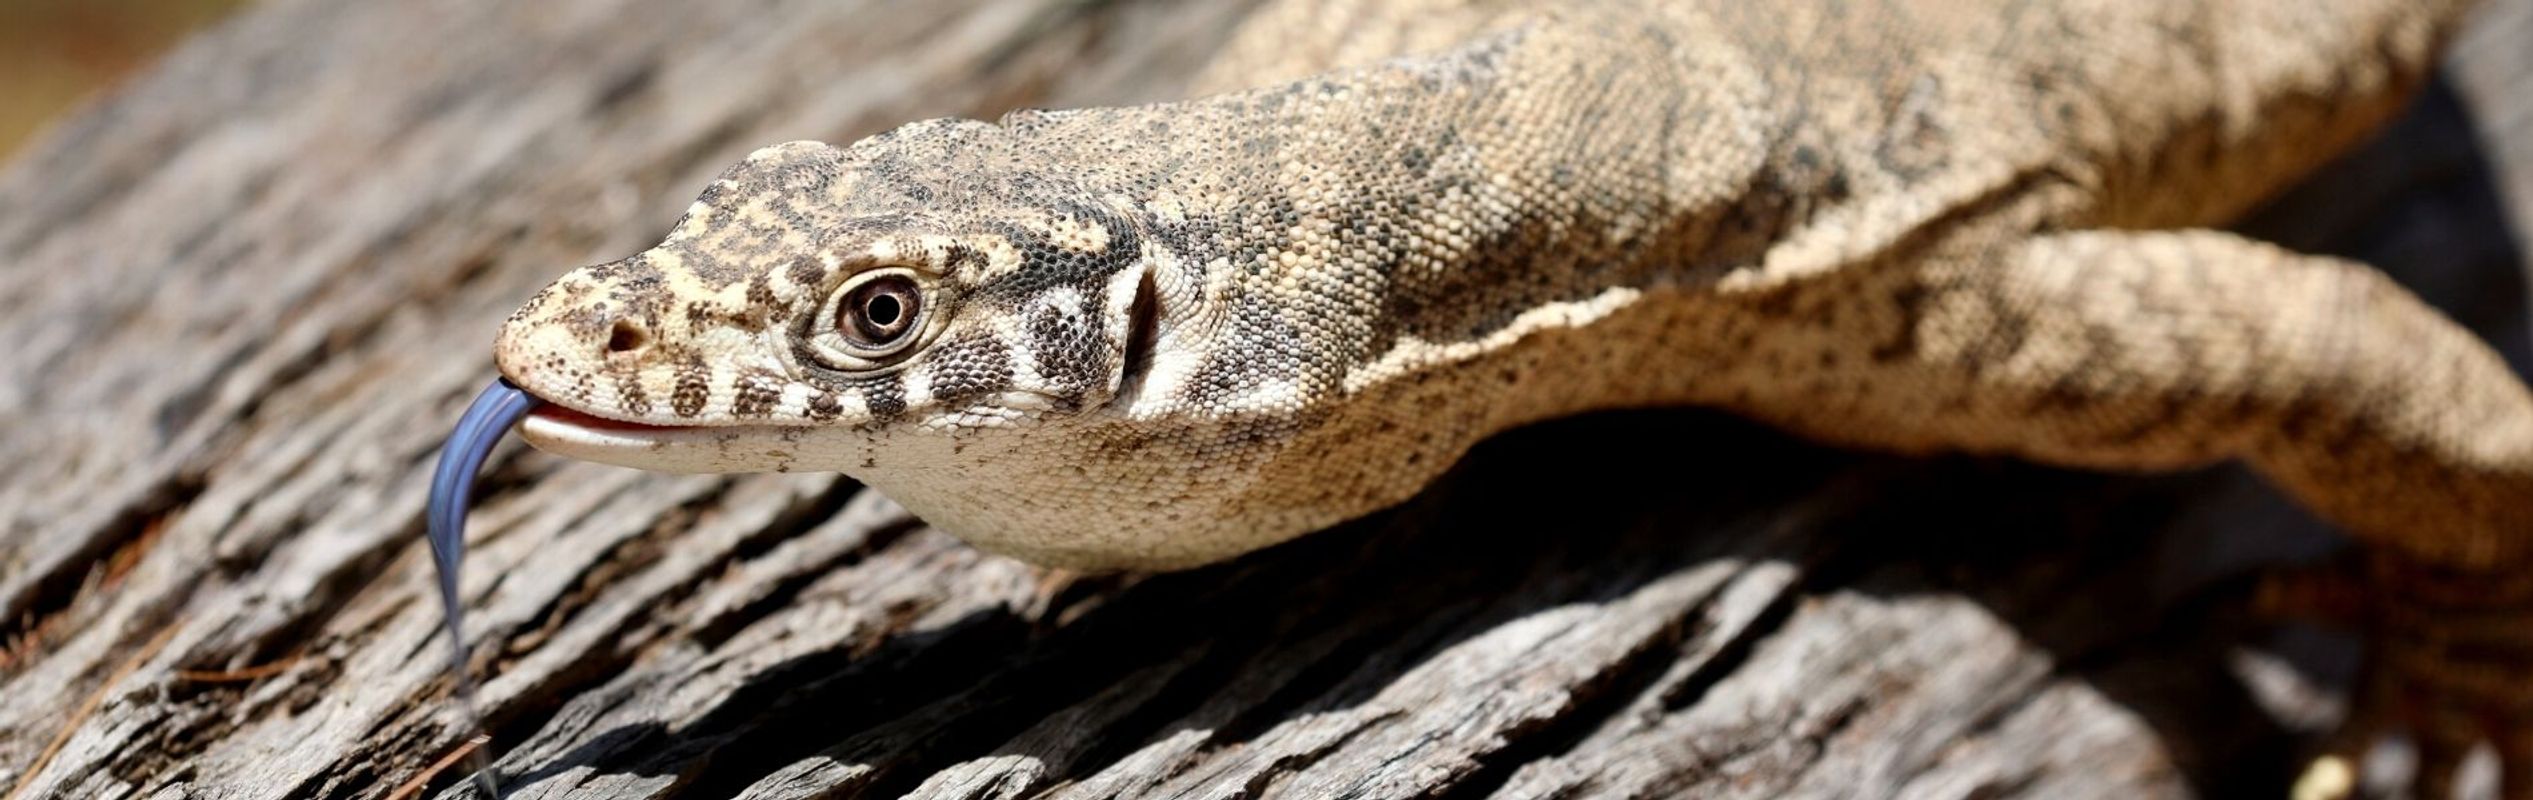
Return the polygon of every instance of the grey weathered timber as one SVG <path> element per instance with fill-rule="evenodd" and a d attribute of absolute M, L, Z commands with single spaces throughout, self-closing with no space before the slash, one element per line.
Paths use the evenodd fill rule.
<path fill-rule="evenodd" d="M 2080 474 L 1972 459 L 1908 460 L 1815 448 L 1712 413 L 1619 413 L 1543 425 L 1487 443 L 1446 482 L 1399 509 L 1216 568 L 1147 577 L 1066 575 L 976 553 L 832 476 L 677 477 L 630 472 L 504 447 L 478 507 L 464 592 L 500 773 L 515 797 L 2105 796 L 2276 793 L 2311 735 L 2328 727 L 2355 651 L 2344 637 L 2247 619 L 2241 590 L 2248 570 L 2327 553 L 2332 536 L 2236 469 L 2158 479 Z M 13 643 L 0 658 L 0 791 L 23 797 L 385 797 L 459 747 L 419 514 L 431 455 L 461 406 L 488 377 L 491 331 L 516 303 L 565 267 L 618 257 L 653 242 L 709 178 L 756 146 L 800 137 L 844 141 L 917 118 L 1169 98 L 1246 8 L 1245 3 L 460 1 L 425 4 L 280 0 L 220 26 L 68 121 L 0 173 L 0 616 Z M 2526 363 L 2523 233 L 2533 225 L 2532 0 L 2506 0 L 2483 13 L 2438 89 L 2381 141 L 2246 223 L 2266 238 L 2382 264 Z M 450 769 L 424 791 L 469 796 Z M 1696 454 L 1646 467 L 1640 453 Z"/>

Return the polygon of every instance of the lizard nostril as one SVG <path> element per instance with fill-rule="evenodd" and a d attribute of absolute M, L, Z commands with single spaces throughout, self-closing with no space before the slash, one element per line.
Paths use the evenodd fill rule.
<path fill-rule="evenodd" d="M 609 354 L 627 354 L 641 349 L 649 343 L 648 333 L 639 323 L 626 319 L 618 319 L 613 323 L 606 347 Z"/>

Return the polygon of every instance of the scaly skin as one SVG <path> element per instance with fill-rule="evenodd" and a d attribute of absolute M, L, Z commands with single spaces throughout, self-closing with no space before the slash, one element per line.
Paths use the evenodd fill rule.
<path fill-rule="evenodd" d="M 2519 568 L 2533 562 L 2533 396 L 2486 346 L 2372 271 L 2211 232 L 2387 119 L 2426 75 L 2463 2 L 1857 2 L 1840 4 L 1298 0 L 1264 10 L 1183 103 L 920 122 L 843 147 L 801 141 L 763 149 L 722 176 L 657 248 L 566 275 L 515 314 L 496 345 L 503 374 L 563 410 L 532 416 L 523 433 L 539 448 L 615 464 L 680 471 L 837 470 L 863 480 L 975 545 L 1050 565 L 1173 569 L 1227 558 L 1393 504 L 1418 490 L 1478 440 L 1511 426 L 1591 409 L 1688 404 L 1725 407 L 1828 441 L 1903 451 L 1976 451 L 2108 469 L 2173 469 L 2240 457 L 2370 547 L 2378 596 L 2409 600 L 2422 570 L 2476 588 L 2458 603 L 2512 622 L 2533 620 Z M 2525 636 L 2500 637 L 2501 657 L 2444 656 L 2456 636 L 2410 603 L 2367 618 L 2399 647 L 2384 691 L 2473 717 L 2422 739 L 2439 766 L 2448 740 L 2499 739 L 2515 796 L 2533 796 Z"/>

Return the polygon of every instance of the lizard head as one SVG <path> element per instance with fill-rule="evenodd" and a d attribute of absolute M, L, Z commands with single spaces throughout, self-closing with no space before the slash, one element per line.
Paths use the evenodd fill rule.
<path fill-rule="evenodd" d="M 528 443 L 557 455 L 670 472 L 835 471 L 876 487 L 934 526 L 982 548 L 1045 564 L 1090 568 L 1194 566 L 1246 552 L 1404 497 L 1415 481 L 1399 460 L 1432 472 L 1465 437 L 1417 437 L 1418 425 L 1458 424 L 1455 416 L 1315 418 L 1306 403 L 1334 385 L 1333 371 L 1310 356 L 1308 332 L 1335 337 L 1348 329 L 1282 313 L 1262 296 L 1242 295 L 1205 248 L 1217 211 L 1147 178 L 1147 162 L 1118 155 L 1101 139 L 1018 138 L 1007 122 L 921 122 L 842 147 L 797 142 L 760 150 L 713 182 L 660 244 L 628 258 L 571 271 L 529 299 L 500 330 L 495 359 L 507 380 L 545 402 L 519 426 Z M 1338 463 L 1318 470 L 1276 469 L 1282 458 Z M 1369 295 L 1338 287 L 1326 296 L 1357 300 Z"/>
<path fill-rule="evenodd" d="M 913 125 L 845 148 L 798 141 L 759 150 L 712 183 L 662 243 L 630 258 L 571 271 L 530 299 L 504 324 L 495 347 L 501 373 L 547 403 L 522 429 L 531 444 L 563 455 L 640 468 L 685 472 L 842 471 L 880 486 L 961 468 L 957 452 L 1097 413 L 1118 393 L 1139 314 L 1152 307 L 1138 237 L 1131 226 L 1084 193 L 1020 178 L 991 178 L 995 128 L 978 122 L 942 121 Z"/>

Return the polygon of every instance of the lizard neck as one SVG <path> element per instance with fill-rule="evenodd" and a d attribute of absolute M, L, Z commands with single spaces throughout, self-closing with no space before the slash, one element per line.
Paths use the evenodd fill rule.
<path fill-rule="evenodd" d="M 1274 87 L 1165 105 L 1020 114 L 1004 119 L 980 176 L 999 185 L 1057 185 L 1069 197 L 1098 203 L 1132 226 L 1155 308 L 1112 399 L 1045 423 L 1065 430 L 909 441 L 897 446 L 942 451 L 901 461 L 942 466 L 871 478 L 913 509 L 982 546 L 1048 563 L 1147 567 L 1205 563 L 1399 502 L 1495 430 L 1573 405 L 1644 395 L 1662 387 L 1628 385 L 1605 393 L 1580 381 L 1626 381 L 1637 370 L 1622 357 L 1562 362 L 1537 343 L 1595 334 L 1595 321 L 1714 279 L 1761 254 L 1782 225 L 1778 217 L 1752 217 L 1751 188 L 1769 154 L 1763 87 L 1734 48 L 1693 38 L 1696 25 L 1572 19 L 1560 8 L 1437 56 L 1399 60 Z M 1045 496 L 1100 497 L 1107 486 L 1141 485 L 1172 502 L 1065 516 L 1011 513 L 998 487 L 1040 486 L 1065 483 Z M 1605 338 L 1636 353 L 1665 346 L 1652 337 Z"/>
<path fill-rule="evenodd" d="M 1020 114 L 1003 121 L 1018 163 L 1063 174 L 1140 224 L 1160 309 L 1155 357 L 1119 396 L 1124 413 L 1146 424 L 1170 416 L 1291 416 L 1314 408 L 1346 405 L 1355 393 L 1503 348 L 1543 327 L 1579 325 L 1618 294 L 1693 281 L 1754 258 L 1772 238 L 1777 221 L 1750 218 L 1749 189 L 1768 153 L 1761 88 L 1739 53 L 1721 42 L 1681 42 L 1640 24 L 1611 30 L 1554 13 L 1518 20 L 1459 49 L 1251 91 L 1152 106 Z"/>

